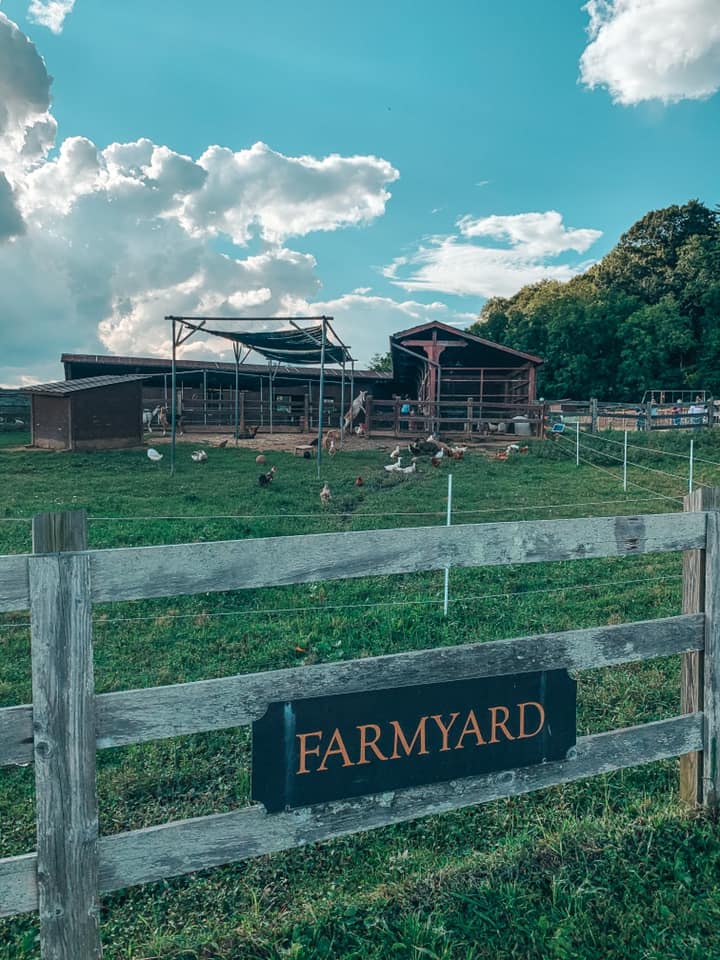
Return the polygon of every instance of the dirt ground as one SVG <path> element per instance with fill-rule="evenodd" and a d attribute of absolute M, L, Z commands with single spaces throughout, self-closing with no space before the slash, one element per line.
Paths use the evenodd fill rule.
<path fill-rule="evenodd" d="M 293 453 L 298 445 L 307 444 L 316 439 L 317 434 L 281 433 L 261 433 L 254 439 L 240 439 L 236 442 L 233 437 L 225 433 L 193 432 L 189 431 L 177 437 L 178 442 L 195 444 L 199 447 L 212 448 L 222 444 L 228 448 L 235 447 L 262 452 L 276 451 Z M 374 436 L 368 437 L 345 434 L 344 449 L 352 451 L 392 451 L 397 444 L 406 445 L 411 438 L 396 438 L 392 436 Z M 498 442 L 479 442 L 474 439 L 471 445 L 479 451 L 492 449 L 505 446 L 515 438 Z M 170 442 L 170 438 L 154 433 L 145 435 L 145 440 L 148 445 L 153 446 Z M 419 438 L 413 434 L 412 439 Z"/>

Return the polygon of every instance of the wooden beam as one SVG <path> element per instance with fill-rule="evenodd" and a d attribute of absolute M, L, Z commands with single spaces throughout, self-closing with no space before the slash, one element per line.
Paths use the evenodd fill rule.
<path fill-rule="evenodd" d="M 395 529 L 266 538 L 261 539 L 89 551 L 92 573 L 93 600 L 97 602 L 199 593 L 442 569 L 448 566 L 465 567 L 637 555 L 704 547 L 706 519 L 702 512 L 655 515 L 460 525 L 449 527 L 405 528 L 400 537 Z"/>
<path fill-rule="evenodd" d="M 475 677 L 565 668 L 575 671 L 598 668 L 701 649 L 704 642 L 704 615 L 697 614 L 663 619 L 405 653 L 333 663 L 255 673 L 187 683 L 101 694 L 96 699 L 98 749 L 249 724 L 263 714 L 270 701 L 383 689 L 389 685 L 401 687 L 427 682 L 428 676 L 439 682 Z M 0 709 L 0 765 L 32 761 L 32 715 L 30 706 Z"/>

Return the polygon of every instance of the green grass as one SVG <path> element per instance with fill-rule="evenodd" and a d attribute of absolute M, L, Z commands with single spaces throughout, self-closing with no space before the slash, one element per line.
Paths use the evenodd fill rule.
<path fill-rule="evenodd" d="M 716 823 L 689 815 L 677 802 L 677 763 L 666 762 L 151 885 L 104 897 L 102 932 L 106 958 L 151 958 L 443 958 L 706 958 L 720 951 L 720 840 Z M 681 559 L 673 554 L 451 572 L 450 616 L 442 617 L 443 572 L 104 605 L 95 609 L 95 686 L 106 691 L 676 614 L 680 611 Z M 190 447 L 180 445 L 176 477 L 138 452 L 63 454 L 24 451 L 0 453 L 0 554 L 30 550 L 28 517 L 37 512 L 85 506 L 90 516 L 89 539 L 93 548 L 445 523 L 447 467 L 403 479 L 384 474 L 384 454 L 344 452 L 323 465 L 334 499 L 323 509 L 314 463 L 283 454 L 267 455 L 279 470 L 272 486 L 260 490 L 254 452 L 213 449 L 205 465 L 190 462 Z M 489 462 L 476 455 L 453 465 L 454 523 L 677 510 L 685 481 L 632 468 L 631 479 L 645 487 L 623 495 L 617 463 L 602 455 L 603 441 L 588 439 L 585 451 L 594 464 L 576 468 L 571 447 L 549 442 L 506 462 Z M 98 773 L 101 831 L 106 834 L 176 819 L 229 810 L 248 803 L 249 745 L 247 730 L 231 730 L 99 752 Z M 579 735 L 676 715 L 679 698 L 679 660 L 669 658 L 579 675 Z M 34 848 L 33 775 L 30 767 L 0 769 L 0 857 L 24 853 Z M 27 613 L 0 617 L 0 706 L 30 701 Z M 38 956 L 37 918 L 32 914 L 0 923 L 0 960 Z M 633 460 L 683 477 L 686 462 L 635 449 Z M 688 434 L 630 438 L 635 442 L 676 452 L 687 450 Z M 696 438 L 697 456 L 720 463 L 720 439 L 705 431 Z M 716 466 L 696 464 L 696 479 L 716 483 Z"/>

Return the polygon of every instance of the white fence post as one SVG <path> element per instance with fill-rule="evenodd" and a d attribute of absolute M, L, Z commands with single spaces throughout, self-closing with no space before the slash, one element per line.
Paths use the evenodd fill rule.
<path fill-rule="evenodd" d="M 452 512 L 452 474 L 448 474 L 448 481 L 447 510 L 446 526 L 451 526 Z M 450 567 L 445 567 L 444 594 L 444 616 L 447 617 L 449 600 L 449 579 Z"/>
<path fill-rule="evenodd" d="M 625 493 L 627 490 L 627 458 L 628 436 L 628 431 L 629 430 L 625 429 L 624 434 L 624 444 L 623 467 L 623 489 Z"/>
<path fill-rule="evenodd" d="M 688 486 L 688 492 L 692 494 L 693 488 L 693 481 L 694 459 L 694 438 L 691 438 L 690 443 L 689 469 Z"/>

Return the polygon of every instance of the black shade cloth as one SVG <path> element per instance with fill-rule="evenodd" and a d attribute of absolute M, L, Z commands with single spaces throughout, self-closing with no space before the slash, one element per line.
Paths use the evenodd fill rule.
<path fill-rule="evenodd" d="M 245 331 L 237 332 L 212 329 L 182 321 L 185 325 L 201 333 L 221 337 L 254 350 L 268 359 L 296 364 L 316 364 L 321 362 L 322 325 L 299 330 L 288 330 L 256 333 Z M 325 352 L 325 361 L 331 363 L 342 363 L 351 359 L 346 348 L 335 344 L 326 339 Z"/>

